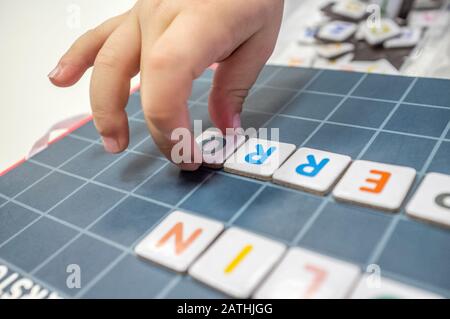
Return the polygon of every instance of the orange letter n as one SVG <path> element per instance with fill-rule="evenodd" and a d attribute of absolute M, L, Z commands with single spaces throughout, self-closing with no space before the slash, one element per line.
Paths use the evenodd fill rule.
<path fill-rule="evenodd" d="M 370 173 L 373 174 L 379 175 L 381 177 L 378 179 L 374 179 L 370 178 L 366 179 L 366 182 L 375 184 L 375 186 L 371 188 L 367 187 L 360 187 L 361 192 L 362 191 L 374 193 L 380 193 L 384 188 L 388 181 L 391 176 L 391 173 L 384 171 L 374 170 L 370 170 Z"/>
<path fill-rule="evenodd" d="M 189 237 L 187 240 L 183 241 L 183 222 L 178 222 L 160 239 L 156 246 L 159 247 L 163 246 L 172 236 L 175 236 L 175 251 L 176 255 L 180 255 L 192 242 L 196 240 L 196 239 L 202 232 L 201 228 L 196 229 Z"/>

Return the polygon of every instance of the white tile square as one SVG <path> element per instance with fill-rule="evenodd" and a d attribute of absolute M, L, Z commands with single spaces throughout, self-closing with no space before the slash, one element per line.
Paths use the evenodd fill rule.
<path fill-rule="evenodd" d="M 409 202 L 406 207 L 407 214 L 413 217 L 435 223 L 450 227 L 450 176 L 448 175 L 437 173 L 428 173 L 425 177 Z"/>
<path fill-rule="evenodd" d="M 330 44 L 325 44 L 318 46 L 317 51 L 318 55 L 325 58 L 329 59 L 333 59 L 343 55 L 350 52 L 354 51 L 355 47 L 354 44 L 350 43 L 334 43 Z"/>
<path fill-rule="evenodd" d="M 350 299 L 440 299 L 442 297 L 433 293 L 416 288 L 382 277 L 377 278 L 375 274 L 365 274 L 360 280 L 352 294 Z"/>
<path fill-rule="evenodd" d="M 315 36 L 317 32 L 317 28 L 312 26 L 304 26 L 300 28 L 300 35 L 297 40 L 298 43 L 307 45 L 311 44 L 315 44 L 317 41 L 315 37 Z"/>
<path fill-rule="evenodd" d="M 190 265 L 208 246 L 221 232 L 224 228 L 223 224 L 209 219 L 178 211 L 174 211 L 168 216 L 147 236 L 135 247 L 136 254 L 141 257 L 150 260 L 179 272 L 185 272 Z"/>
<path fill-rule="evenodd" d="M 422 29 L 417 27 L 404 27 L 402 28 L 401 29 L 401 34 L 397 37 L 388 40 L 383 43 L 384 48 L 397 48 L 412 47 L 414 46 L 420 41 L 422 33 Z"/>
<path fill-rule="evenodd" d="M 341 42 L 349 38 L 357 29 L 357 25 L 353 23 L 342 21 L 333 21 L 328 23 L 321 27 L 319 31 L 317 36 L 322 39 L 325 40 L 333 41 L 337 42 Z"/>
<path fill-rule="evenodd" d="M 360 273 L 359 267 L 355 265 L 325 256 L 300 248 L 291 248 L 282 261 L 258 290 L 253 297 L 260 299 L 331 299 L 345 298 L 349 293 Z"/>
<path fill-rule="evenodd" d="M 308 148 L 300 148 L 274 173 L 273 178 L 274 183 L 280 184 L 286 186 L 321 194 L 327 193 L 332 187 L 347 167 L 352 159 L 348 156 L 334 153 Z"/>
<path fill-rule="evenodd" d="M 195 278 L 227 294 L 237 298 L 246 298 L 250 296 L 253 291 L 281 257 L 285 250 L 285 245 L 255 234 L 236 228 L 230 228 L 221 235 L 213 244 L 197 261 L 189 270 L 189 274 Z"/>
<path fill-rule="evenodd" d="M 360 41 L 364 40 L 365 36 L 365 25 L 366 21 L 364 19 L 363 21 L 359 22 L 358 26 L 354 36 L 357 41 Z"/>
<path fill-rule="evenodd" d="M 366 4 L 361 2 L 362 1 L 351 0 L 347 0 L 345 1 L 341 1 L 336 3 L 331 9 L 333 13 L 349 18 L 357 20 L 363 18 L 366 13 L 367 4 L 366 6 Z"/>
<path fill-rule="evenodd" d="M 244 135 L 235 134 L 223 135 L 219 129 L 212 128 L 205 131 L 195 139 L 200 148 L 202 152 L 203 165 L 214 168 L 221 168 L 226 160 L 230 156 L 232 155 L 234 151 L 244 143 L 246 139 Z"/>
<path fill-rule="evenodd" d="M 400 34 L 401 30 L 399 26 L 393 21 L 389 19 L 381 19 L 378 26 L 376 23 L 372 26 L 365 25 L 364 32 L 366 41 L 371 45 L 376 45 L 381 43 Z"/>
<path fill-rule="evenodd" d="M 258 179 L 266 180 L 270 180 L 273 174 L 286 159 L 293 153 L 296 148 L 296 145 L 254 138 L 250 138 L 247 142 L 238 149 L 225 163 L 224 167 L 225 171 Z"/>
<path fill-rule="evenodd" d="M 416 172 L 413 168 L 361 160 L 357 160 L 352 163 L 333 191 L 333 195 L 336 199 L 365 205 L 390 211 L 395 211 L 399 209 L 409 190 L 414 180 Z"/>

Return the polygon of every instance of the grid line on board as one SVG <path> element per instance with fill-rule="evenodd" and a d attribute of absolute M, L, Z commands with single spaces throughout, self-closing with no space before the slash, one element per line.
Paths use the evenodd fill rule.
<path fill-rule="evenodd" d="M 295 235 L 292 241 L 291 240 L 291 245 L 294 246 L 298 245 L 301 240 L 304 236 L 309 230 L 320 215 L 323 210 L 333 199 L 330 193 L 323 198 L 322 202 L 305 223 L 305 224 L 299 231 L 296 236 Z M 357 88 L 367 76 L 367 74 L 364 74 L 351 89 L 347 94 L 336 106 L 327 116 L 324 120 L 311 134 L 302 144 L 302 146 L 306 145 L 306 144 L 320 129 L 325 124 L 324 122 L 328 120 L 351 95 Z"/>
<path fill-rule="evenodd" d="M 262 186 L 260 186 L 256 192 L 247 200 L 225 224 L 225 228 L 231 226 L 232 222 L 236 220 L 245 210 L 261 192 L 265 189 L 268 184 L 267 182 L 261 182 Z M 300 90 L 289 99 L 285 103 L 283 106 L 261 125 L 260 128 L 265 126 L 280 113 L 282 109 L 286 107 L 292 101 L 321 74 L 324 70 L 319 70 Z M 177 275 L 177 277 L 167 284 L 160 294 L 158 294 L 157 298 L 164 298 L 176 285 L 181 279 L 183 275 Z M 276 76 L 281 69 L 277 69 L 269 76 L 265 79 L 264 83 L 266 83 Z M 227 176 L 231 176 L 235 174 L 227 174 Z"/>
<path fill-rule="evenodd" d="M 67 176 L 74 177 L 87 182 L 91 184 L 103 187 L 123 194 L 126 195 L 131 192 L 120 188 L 118 188 L 102 182 L 94 180 L 89 180 L 89 178 L 83 177 L 66 171 L 61 169 L 55 169 L 55 172 L 57 172 Z M 136 193 L 133 193 L 132 196 L 146 201 L 152 203 L 162 206 L 168 207 L 172 207 L 168 204 L 164 202 L 151 198 L 140 195 Z M 50 166 L 34 160 L 30 160 L 30 162 L 40 166 L 46 167 L 50 167 Z M 164 164 L 163 165 L 169 164 L 168 163 L 168 162 Z"/>
<path fill-rule="evenodd" d="M 42 215 L 29 224 L 4 242 L 0 244 L 0 248 L 4 246 L 14 238 L 33 225 L 37 222 L 43 217 L 47 215 L 52 210 L 83 187 L 87 185 L 89 182 L 89 180 L 93 180 L 95 178 L 112 166 L 121 159 L 127 155 L 125 154 L 121 154 L 113 161 L 101 170 L 91 178 L 87 181 L 86 180 L 78 187 L 67 195 L 62 199 L 45 211 L 42 211 L 38 209 L 35 210 L 42 212 Z M 67 163 L 71 160 L 78 156 L 78 152 L 77 155 L 69 159 L 57 167 L 53 168 L 52 173 Z M 17 198 L 19 194 L 11 198 L 20 202 Z M 80 154 L 87 149 L 92 146 L 91 144 L 88 148 L 87 146 L 86 149 L 80 152 Z M 33 183 L 34 185 L 38 183 Z M 75 177 L 78 178 L 80 177 Z"/>
<path fill-rule="evenodd" d="M 355 95 L 350 95 L 350 98 L 379 102 L 395 103 L 399 100 L 393 99 L 387 99 L 371 97 Z M 439 105 L 429 104 L 405 101 L 401 103 L 408 105 L 419 106 L 438 109 L 448 109 L 448 107 Z M 304 89 L 304 93 L 309 93 L 325 95 L 330 96 L 340 97 L 344 97 L 347 95 L 345 94 L 326 92 L 308 89 Z M 287 88 L 283 88 L 272 86 L 265 84 L 259 84 L 254 86 L 258 89 L 265 89 L 263 88 L 275 89 L 284 91 L 297 92 L 297 89 Z M 198 103 L 203 104 L 202 99 L 198 99 L 194 101 L 194 103 Z M 353 72 L 360 74 L 366 74 L 368 73 Z M 410 77 L 413 79 L 418 79 L 416 78 Z"/>
<path fill-rule="evenodd" d="M 86 146 L 79 151 L 61 164 L 56 167 L 51 167 L 51 169 L 45 174 L 19 192 L 13 196 L 11 197 L 5 195 L 5 198 L 8 198 L 6 202 L 0 205 L 0 208 L 6 205 L 11 199 L 15 199 L 40 182 L 52 174 L 57 168 L 61 167 L 88 149 L 93 146 L 93 142 L 87 142 L 91 144 Z"/>
<path fill-rule="evenodd" d="M 242 215 L 266 187 L 270 186 L 288 191 L 301 192 L 265 181 L 260 181 L 224 172 L 207 169 L 208 175 L 174 205 L 170 205 L 161 201 L 134 193 L 138 188 L 151 179 L 159 172 L 170 163 L 162 157 L 140 152 L 136 149 L 151 137 L 148 136 L 139 141 L 132 149 L 128 149 L 118 158 L 91 178 L 85 178 L 63 170 L 62 166 L 94 145 L 101 145 L 100 137 L 95 140 L 77 135 L 75 131 L 69 136 L 90 143 L 85 148 L 63 163 L 55 167 L 33 159 L 29 161 L 35 164 L 52 170 L 32 185 L 28 185 L 27 189 L 31 187 L 52 173 L 56 172 L 82 180 L 83 184 L 53 206 L 44 212 L 19 201 L 15 198 L 19 195 L 9 197 L 0 193 L 0 198 L 5 198 L 7 202 L 1 204 L 0 208 L 9 202 L 22 206 L 40 215 L 37 219 L 45 217 L 78 231 L 77 235 L 29 272 L 23 271 L 20 267 L 14 266 L 19 272 L 29 276 L 38 283 L 44 282 L 35 276 L 37 271 L 56 257 L 78 238 L 84 234 L 113 247 L 120 249 L 121 253 L 110 263 L 92 278 L 74 297 L 81 297 L 100 281 L 105 276 L 122 260 L 129 254 L 134 255 L 132 247 L 156 227 L 162 219 L 175 210 L 209 179 L 216 174 L 223 175 L 236 179 L 250 180 L 258 185 L 258 189 L 241 206 L 225 224 L 228 228 Z M 303 142 L 300 147 L 304 146 L 325 124 L 330 124 L 367 129 L 374 133 L 355 159 L 361 158 L 381 132 L 385 132 L 402 135 L 426 138 L 435 141 L 433 149 L 419 173 L 419 177 L 425 174 L 441 144 L 449 139 L 447 135 L 450 129 L 450 121 L 439 138 L 417 134 L 393 131 L 384 129 L 386 124 L 401 104 L 425 106 L 434 106 L 408 102 L 402 103 L 417 81 L 417 77 L 411 82 L 401 98 L 397 101 L 353 96 L 352 94 L 368 74 L 363 74 L 349 92 L 345 95 L 308 90 L 309 85 L 324 71 L 320 70 L 299 90 L 290 98 L 284 104 L 277 112 L 263 112 L 252 110 L 250 112 L 266 114 L 271 116 L 260 127 L 265 126 L 277 116 L 299 119 L 319 123 Z M 90 231 L 91 227 L 98 222 L 129 196 L 136 197 L 167 208 L 169 210 L 165 214 L 128 247 Z M 89 183 L 105 187 L 120 192 L 123 196 L 87 226 L 82 228 L 48 214 L 55 207 L 59 205 Z M 128 154 L 134 154 L 167 161 L 134 188 L 130 191 L 125 190 L 93 179 L 108 169 Z M 396 102 L 395 106 L 381 124 L 376 128 L 330 121 L 331 117 L 348 97 L 364 100 L 371 100 L 383 102 Z M 339 96 L 343 98 L 323 120 L 312 119 L 307 117 L 293 116 L 281 113 L 301 92 L 309 92 L 318 94 Z M 314 224 L 317 218 L 328 203 L 334 202 L 332 194 L 320 197 L 321 202 L 313 214 L 307 220 L 290 243 L 279 239 L 274 240 L 286 243 L 291 246 L 296 245 Z M 376 260 L 381 253 L 395 229 L 395 224 L 390 233 L 386 230 L 371 253 L 369 261 Z M 169 294 L 186 275 L 176 274 L 159 292 L 156 297 L 163 298 Z M 275 75 L 281 72 L 282 68 L 276 68 L 262 83 L 256 84 L 257 89 L 271 88 L 267 84 Z M 402 277 L 402 282 L 411 282 L 417 286 L 423 286 L 422 282 L 416 282 L 411 278 L 403 278 L 402 275 L 388 274 L 392 277 Z M 396 221 L 409 218 L 400 211 L 390 222 L 387 228 Z M 209 90 L 196 98 L 195 103 L 202 104 L 202 100 L 209 92 Z M 130 117 L 132 121 L 145 122 L 137 117 L 138 111 Z M 44 285 L 65 296 L 59 289 L 55 289 L 46 283 Z M 430 290 L 439 290 L 434 285 L 430 284 Z M 199 213 L 183 209 L 185 211 L 198 215 Z M 265 234 L 264 236 L 271 238 L 275 236 Z M 24 228 L 26 228 L 38 221 L 36 220 Z M 257 90 L 253 90 L 249 95 L 253 94 Z"/>
<path fill-rule="evenodd" d="M 343 127 L 350 128 L 354 128 L 377 132 L 379 128 L 370 127 L 361 125 L 354 124 L 344 123 L 328 120 L 323 120 L 299 116 L 287 114 L 276 114 L 278 117 L 294 119 L 316 123 L 330 124 Z M 396 131 L 383 128 L 380 131 L 382 133 L 387 133 L 395 135 L 419 138 L 434 141 L 450 141 L 450 139 L 440 137 L 436 137 L 406 132 Z M 138 148 L 149 139 L 152 137 L 146 137 L 138 143 L 131 149 L 127 149 L 124 151 L 128 154 L 134 154 L 156 159 L 165 160 L 167 159 L 165 157 L 147 153 L 136 150 Z M 72 138 L 78 139 L 84 141 L 93 143 L 97 145 L 102 146 L 103 144 L 99 141 L 94 141 L 90 139 L 76 135 L 71 135 Z M 254 111 L 252 110 L 248 112 L 259 114 L 263 114 L 272 116 L 273 113 L 261 111 Z M 145 122 L 145 121 L 133 119 L 133 121 Z M 33 161 L 33 158 L 30 159 Z"/>
<path fill-rule="evenodd" d="M 395 231 L 396 226 L 399 220 L 399 216 L 403 214 L 402 209 L 392 218 L 389 224 L 386 228 L 384 233 L 378 243 L 373 250 L 368 260 L 368 264 L 371 264 L 373 260 L 373 256 L 377 254 L 378 251 L 382 251 L 386 246 L 391 234 Z M 380 133 L 383 127 L 388 123 L 390 119 L 399 107 L 409 93 L 412 89 L 417 81 L 416 77 L 410 84 L 395 106 L 388 115 L 385 119 L 369 142 L 371 145 L 375 139 Z M 359 155 L 358 154 L 358 159 L 362 157 L 367 150 L 369 149 L 370 145 L 366 145 L 361 151 Z M 403 208 L 404 203 L 402 203 Z"/>
<path fill-rule="evenodd" d="M 53 216 L 46 214 L 54 208 L 50 208 L 47 212 L 42 212 L 27 205 L 21 205 L 22 203 L 12 200 L 14 202 L 19 205 L 24 206 L 29 209 L 41 215 L 28 225 L 11 237 L 0 246 L 1 247 L 28 228 L 43 217 L 49 218 L 63 225 L 71 228 L 79 232 L 70 240 L 43 261 L 32 270 L 31 271 L 27 271 L 20 269 L 21 273 L 34 279 L 36 272 L 60 254 L 66 248 L 76 240 L 82 236 L 82 235 L 86 235 L 101 241 L 106 244 L 123 251 L 123 254 L 132 253 L 132 250 L 127 247 L 123 247 L 119 244 L 117 244 L 113 241 L 89 231 L 89 228 L 127 198 L 131 195 L 131 191 L 130 194 L 125 196 L 121 199 L 112 207 L 106 212 L 93 222 L 85 229 L 77 227 L 71 224 L 72 223 L 65 222 Z M 60 289 L 55 289 L 51 288 L 59 293 L 61 293 Z M 160 169 L 164 168 L 167 163 L 160 168 Z M 154 175 L 151 175 L 147 178 L 149 179 Z M 48 284 L 45 286 L 49 287 L 52 285 Z M 84 185 L 88 184 L 87 181 Z M 154 173 L 156 174 L 159 170 Z M 105 167 L 106 170 L 108 167 Z M 146 181 L 142 182 L 145 183 Z"/>
<path fill-rule="evenodd" d="M 29 278 L 30 279 L 35 283 L 41 286 L 42 289 L 46 289 L 51 291 L 52 292 L 56 292 L 61 297 L 66 299 L 71 297 L 67 295 L 67 294 L 61 291 L 52 285 L 40 279 L 36 276 L 34 276 L 28 273 L 19 267 L 7 261 L 0 257 L 0 264 L 6 265 L 10 271 L 12 271 Z"/>
<path fill-rule="evenodd" d="M 378 259 L 386 247 L 389 240 L 394 232 L 397 225 L 404 215 L 400 211 L 394 218 L 383 236 L 379 242 L 379 246 L 373 252 L 369 260 L 369 264 L 371 263 L 375 263 Z M 450 130 L 450 119 L 445 130 L 442 132 L 441 137 L 434 146 L 420 172 L 417 173 L 419 178 L 423 176 L 431 163 L 432 160 L 440 146 L 443 140 L 443 139 Z M 422 182 L 418 180 L 417 183 Z"/>
<path fill-rule="evenodd" d="M 392 109 L 384 120 L 372 136 L 368 143 L 365 146 L 360 152 L 358 155 L 356 159 L 361 159 L 362 157 L 372 144 L 373 142 L 387 124 L 394 114 L 397 111 L 401 104 L 414 86 L 417 81 L 416 77 L 410 84 L 400 99 Z"/>
<path fill-rule="evenodd" d="M 299 90 L 292 88 L 282 88 L 274 86 L 268 85 L 267 83 L 271 79 L 265 79 L 265 81 L 254 85 L 254 87 L 258 89 L 262 89 L 266 88 L 287 91 L 296 92 Z M 399 100 L 395 99 L 391 99 L 371 97 L 355 95 L 351 94 L 350 98 L 379 102 L 386 102 L 395 103 Z M 427 107 L 431 108 L 440 109 L 448 109 L 449 107 L 445 106 L 423 103 L 413 102 L 407 101 L 403 101 L 402 104 Z M 321 94 L 324 95 L 340 97 L 345 97 L 345 94 L 326 92 L 308 89 L 305 89 L 304 92 L 307 93 Z M 194 104 L 200 103 L 201 104 L 205 104 L 203 101 L 208 92 L 206 92 L 200 97 L 195 100 L 191 101 Z M 197 79 L 197 81 L 205 82 L 209 82 L 210 80 L 201 79 Z M 416 77 L 401 76 L 406 78 L 417 79 Z M 358 74 L 369 74 L 371 73 L 352 72 Z M 308 70 L 308 68 L 299 68 L 304 69 Z"/>
<path fill-rule="evenodd" d="M 306 83 L 302 89 L 301 89 L 289 99 L 286 102 L 280 109 L 269 118 L 266 122 L 261 125 L 261 127 L 264 127 L 274 119 L 293 101 L 302 93 L 305 88 L 306 88 L 318 78 L 323 71 L 320 70 Z M 259 189 L 253 195 L 236 213 L 227 223 L 226 225 L 230 226 L 234 221 L 238 219 L 245 210 L 267 186 L 273 183 L 262 182 L 263 186 Z M 233 175 L 235 174 L 230 174 Z"/>
<path fill-rule="evenodd" d="M 387 243 L 394 232 L 398 223 L 401 219 L 404 214 L 403 209 L 396 214 L 390 222 L 381 238 L 376 246 L 372 252 L 369 258 L 368 264 L 374 263 L 378 258 L 386 247 Z M 417 81 L 417 78 L 415 78 L 392 111 L 383 123 L 380 128 L 384 127 L 397 109 L 404 100 L 411 90 Z M 422 168 L 417 174 L 418 178 L 419 178 L 423 175 L 437 150 L 441 142 L 437 141 L 434 146 L 432 151 L 429 155 L 425 163 Z M 441 134 L 441 139 L 446 136 L 449 125 L 450 127 L 450 122 L 449 122 L 446 129 Z M 362 156 L 366 150 L 367 152 L 368 147 L 365 147 L 361 152 L 360 156 Z M 406 203 L 402 203 L 402 208 L 405 204 Z M 377 135 L 381 130 L 381 129 L 376 133 Z"/>
<path fill-rule="evenodd" d="M 200 187 L 210 178 L 214 175 L 210 174 L 204 178 L 204 180 L 199 183 L 189 192 L 182 198 L 181 198 L 177 204 L 172 207 L 172 209 L 167 212 L 163 217 L 141 236 L 137 239 L 134 242 L 131 246 L 132 247 L 141 240 L 149 233 L 167 216 L 174 211 L 178 209 L 181 204 L 193 193 Z M 124 251 L 113 263 L 115 263 L 105 271 L 98 274 L 91 281 L 84 289 L 80 290 L 76 297 L 80 297 L 84 295 L 88 291 L 116 265 L 128 254 Z M 134 251 L 128 252 L 134 255 Z M 140 187 L 140 184 L 134 191 Z M 143 185 L 147 180 L 141 184 Z"/>
<path fill-rule="evenodd" d="M 86 233 L 84 232 L 80 232 L 73 238 L 45 260 L 40 264 L 34 268 L 31 272 L 33 274 L 40 270 L 40 269 L 55 257 L 67 247 L 80 237 Z M 124 196 L 114 204 L 85 227 L 85 231 L 89 231 L 93 226 L 105 216 L 117 207 L 127 199 L 131 194 L 131 192 Z M 141 183 L 144 183 L 158 173 L 167 166 L 168 163 L 165 163 L 145 180 Z M 75 192 L 67 196 L 66 200 L 67 199 L 79 190 L 76 190 Z M 89 181 L 82 185 L 83 187 L 89 183 Z M 136 189 L 142 185 L 139 184 Z M 64 201 L 64 200 L 60 202 L 62 203 Z"/>

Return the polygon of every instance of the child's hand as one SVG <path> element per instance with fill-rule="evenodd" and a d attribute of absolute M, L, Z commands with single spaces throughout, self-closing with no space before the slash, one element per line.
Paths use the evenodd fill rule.
<path fill-rule="evenodd" d="M 147 124 L 156 144 L 169 159 L 172 147 L 176 141 L 171 141 L 170 136 L 173 129 L 181 127 L 190 129 L 189 112 L 187 108 L 187 101 L 192 89 L 192 81 L 214 62 L 219 62 L 209 100 L 209 110 L 211 118 L 216 126 L 223 130 L 228 127 L 240 127 L 240 114 L 243 102 L 261 69 L 273 51 L 282 17 L 283 0 L 139 0 L 130 11 L 111 19 L 80 37 L 64 55 L 49 76 L 56 86 L 70 86 L 77 82 L 88 67 L 94 66 L 90 89 L 91 103 L 95 125 L 103 139 L 106 150 L 114 153 L 123 151 L 127 147 L 129 140 L 128 122 L 125 110 L 130 88 L 130 79 L 140 71 L 142 104 Z M 194 170 L 198 168 L 199 163 L 179 164 L 182 169 Z"/>

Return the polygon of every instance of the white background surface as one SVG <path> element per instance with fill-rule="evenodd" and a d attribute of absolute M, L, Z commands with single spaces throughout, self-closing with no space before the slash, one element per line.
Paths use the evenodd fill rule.
<path fill-rule="evenodd" d="M 74 40 L 85 31 L 110 16 L 115 15 L 130 7 L 132 0 L 42 0 L 36 1 L 26 0 L 0 1 L 0 4 L 0 141 L 0 171 L 24 157 L 36 140 L 43 136 L 52 125 L 69 117 L 89 112 L 88 91 L 88 76 L 84 77 L 79 84 L 69 89 L 60 89 L 53 87 L 46 77 L 55 65 L 59 58 Z M 74 11 L 67 10 L 80 7 L 80 27 L 74 25 L 72 19 Z"/>

